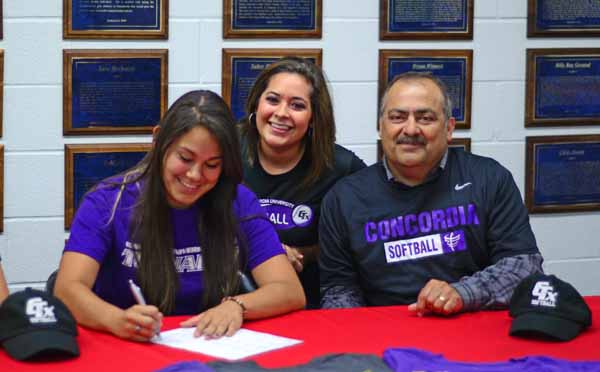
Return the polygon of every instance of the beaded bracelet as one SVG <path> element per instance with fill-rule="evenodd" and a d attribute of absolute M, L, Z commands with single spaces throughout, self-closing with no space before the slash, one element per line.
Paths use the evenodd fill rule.
<path fill-rule="evenodd" d="M 227 296 L 222 299 L 221 303 L 228 301 L 232 301 L 236 303 L 241 307 L 242 311 L 242 313 L 246 313 L 247 311 L 247 310 L 243 302 L 239 298 L 231 296 Z"/>

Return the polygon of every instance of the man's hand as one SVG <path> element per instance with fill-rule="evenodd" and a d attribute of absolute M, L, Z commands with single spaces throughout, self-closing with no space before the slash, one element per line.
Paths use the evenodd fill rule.
<path fill-rule="evenodd" d="M 462 310 L 463 306 L 463 300 L 457 291 L 451 286 L 447 282 L 434 279 L 431 279 L 421 290 L 417 298 L 417 302 L 409 305 L 408 310 L 420 316 L 427 315 L 431 313 L 443 315 L 448 315 L 456 313 Z"/>

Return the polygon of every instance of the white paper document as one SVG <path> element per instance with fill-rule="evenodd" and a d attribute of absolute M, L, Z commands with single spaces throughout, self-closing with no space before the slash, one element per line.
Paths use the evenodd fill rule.
<path fill-rule="evenodd" d="M 229 360 L 238 360 L 250 356 L 281 348 L 287 347 L 301 343 L 301 340 L 293 339 L 245 329 L 239 329 L 233 336 L 229 337 L 224 336 L 218 339 L 206 339 L 203 337 L 194 337 L 193 334 L 195 327 L 190 328 L 179 328 L 162 332 L 160 338 L 156 337 L 152 339 L 153 343 L 200 353 Z"/>

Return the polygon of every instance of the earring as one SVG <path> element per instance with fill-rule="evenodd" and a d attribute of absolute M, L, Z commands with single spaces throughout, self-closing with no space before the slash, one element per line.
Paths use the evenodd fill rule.
<path fill-rule="evenodd" d="M 312 137 L 313 133 L 313 127 L 311 126 L 309 126 L 307 131 L 307 135 L 308 137 Z"/>
<path fill-rule="evenodd" d="M 254 117 L 256 113 L 254 112 L 253 112 L 248 116 L 248 120 L 250 124 L 256 125 L 256 123 L 254 119 L 252 118 Z"/>

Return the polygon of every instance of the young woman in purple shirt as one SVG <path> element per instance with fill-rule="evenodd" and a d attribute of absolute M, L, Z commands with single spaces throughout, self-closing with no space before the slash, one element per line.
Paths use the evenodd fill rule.
<path fill-rule="evenodd" d="M 274 230 L 252 192 L 240 184 L 242 177 L 240 150 L 233 117 L 224 101 L 217 94 L 207 91 L 193 91 L 184 95 L 173 104 L 158 126 L 153 129 L 153 148 L 139 164 L 122 174 L 99 183 L 83 199 L 72 223 L 70 236 L 61 261 L 54 292 L 71 310 L 80 324 L 136 341 L 148 341 L 162 325 L 162 315 L 193 314 L 180 325 L 196 327 L 195 336 L 218 337 L 235 333 L 245 320 L 271 316 L 302 308 L 306 304 L 303 290 Z M 249 271 L 259 287 L 256 291 L 239 295 L 239 272 Z M 137 304 L 128 286 L 129 278 L 139 283 L 148 306 Z"/>

